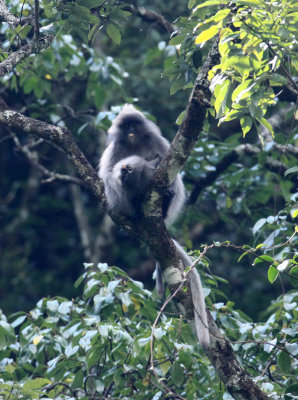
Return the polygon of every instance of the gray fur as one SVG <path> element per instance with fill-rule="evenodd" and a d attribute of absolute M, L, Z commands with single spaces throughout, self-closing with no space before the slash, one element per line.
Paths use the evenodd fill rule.
<path fill-rule="evenodd" d="M 148 119 L 131 105 L 125 105 L 113 122 L 108 132 L 108 145 L 101 158 L 100 162 L 99 175 L 104 183 L 106 196 L 109 209 L 116 212 L 135 219 L 141 211 L 140 206 L 149 185 L 152 180 L 156 167 L 165 155 L 169 147 L 168 141 L 162 137 L 159 127 Z M 206 349 L 210 342 L 205 304 L 200 277 L 197 271 L 194 267 L 188 274 L 195 311 L 195 327 L 200 344 Z M 163 212 L 166 224 L 170 225 L 177 218 L 185 200 L 184 186 L 180 175 L 178 175 L 169 188 L 169 193 L 165 195 Z M 164 288 L 162 272 L 157 262 L 156 269 L 156 284 L 157 292 L 161 297 L 164 293 Z M 192 266 L 192 260 L 178 243 L 174 241 L 178 253 L 183 261 L 184 267 Z"/>
<path fill-rule="evenodd" d="M 192 296 L 193 305 L 194 305 L 195 324 L 195 328 L 196 332 L 199 342 L 204 349 L 208 349 L 210 342 L 210 337 L 209 332 L 207 315 L 205 305 L 205 301 L 200 277 L 197 270 L 194 266 L 188 273 L 188 279 L 189 279 Z M 176 240 L 173 240 L 175 244 L 177 251 L 181 258 L 183 262 L 184 268 L 189 267 L 193 264 L 193 260 L 191 258 L 183 249 Z"/>
<path fill-rule="evenodd" d="M 113 169 L 108 184 L 108 198 L 107 198 L 109 206 L 114 212 L 125 215 L 125 216 L 134 218 L 138 217 L 141 212 L 141 203 L 149 185 L 152 181 L 155 169 L 160 160 L 158 159 L 147 161 L 138 156 L 134 155 L 134 156 L 127 157 L 119 161 L 116 164 Z"/>
<path fill-rule="evenodd" d="M 169 147 L 169 143 L 161 134 L 160 130 L 157 125 L 148 119 L 132 105 L 126 104 L 118 115 L 114 120 L 111 127 L 108 132 L 108 146 L 103 153 L 100 161 L 99 176 L 103 180 L 107 199 L 109 207 L 113 209 L 118 197 L 112 180 L 113 169 L 118 162 L 130 156 L 135 155 L 139 156 L 147 161 L 151 161 L 159 157 L 160 161 L 165 155 Z M 173 194 L 166 212 L 165 221 L 167 225 L 172 224 L 179 214 L 183 206 L 185 199 L 185 195 L 184 186 L 180 175 L 179 174 L 171 185 L 169 189 Z M 124 210 L 125 205 L 121 206 Z M 128 216 L 129 210 L 126 214 Z"/>

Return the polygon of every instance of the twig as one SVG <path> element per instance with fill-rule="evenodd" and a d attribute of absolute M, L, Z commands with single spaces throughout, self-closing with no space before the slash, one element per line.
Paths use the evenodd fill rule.
<path fill-rule="evenodd" d="M 47 183 L 51 182 L 55 180 L 59 180 L 70 183 L 73 183 L 85 186 L 84 182 L 81 180 L 75 177 L 70 176 L 53 172 L 49 170 L 38 162 L 38 155 L 35 151 L 34 153 L 29 150 L 30 145 L 24 146 L 22 146 L 17 136 L 12 132 L 10 132 L 11 137 L 12 137 L 14 142 L 19 150 L 23 153 L 30 163 L 34 166 L 45 175 L 48 177 L 46 180 L 43 180 L 43 183 Z"/>

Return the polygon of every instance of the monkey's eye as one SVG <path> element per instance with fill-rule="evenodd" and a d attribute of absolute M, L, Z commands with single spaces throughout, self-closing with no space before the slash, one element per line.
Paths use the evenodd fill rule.
<path fill-rule="evenodd" d="M 133 170 L 133 168 L 129 166 L 128 165 L 127 170 L 130 174 Z"/>

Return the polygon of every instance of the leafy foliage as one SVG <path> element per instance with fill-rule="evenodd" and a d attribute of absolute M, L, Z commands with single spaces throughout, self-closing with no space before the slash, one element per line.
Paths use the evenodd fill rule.
<path fill-rule="evenodd" d="M 77 282 L 77 286 L 84 281 L 83 297 L 73 300 L 60 297 L 41 299 L 30 313 L 20 312 L 9 317 L 10 324 L 2 313 L 0 324 L 1 355 L 0 360 L 0 395 L 3 400 L 12 398 L 27 399 L 44 399 L 103 398 L 107 396 L 113 399 L 160 399 L 165 398 L 165 386 L 188 399 L 221 399 L 227 397 L 206 357 L 199 348 L 188 325 L 176 314 L 166 312 L 152 329 L 159 307 L 149 291 L 145 290 L 140 282 L 132 281 L 121 269 L 109 267 L 105 264 L 99 264 L 96 269 L 90 264 L 85 264 L 86 271 Z M 289 293 L 272 304 L 267 314 L 267 322 L 255 325 L 243 312 L 234 310 L 232 303 L 215 303 L 212 309 L 213 316 L 231 339 L 242 363 L 254 373 L 264 390 L 275 396 L 288 392 L 286 399 L 291 399 L 295 389 L 295 368 L 293 360 L 298 351 L 294 341 L 296 335 L 295 326 L 297 293 Z M 152 332 L 154 336 L 154 374 L 150 365 L 150 346 Z M 272 378 L 272 383 L 267 383 L 267 375 Z"/>
<path fill-rule="evenodd" d="M 198 197 L 187 208 L 175 232 L 189 248 L 199 248 L 203 242 L 209 244 L 210 250 L 203 262 L 209 273 L 202 274 L 209 287 L 207 302 L 215 320 L 231 341 L 241 363 L 273 398 L 293 399 L 297 395 L 296 372 L 297 346 L 297 294 L 290 290 L 297 285 L 297 256 L 294 237 L 297 214 L 295 134 L 293 123 L 295 112 L 291 92 L 297 71 L 294 2 L 250 0 L 189 2 L 190 17 L 181 2 L 139 1 L 140 5 L 151 7 L 175 22 L 175 31 L 171 37 L 155 24 L 150 26 L 127 4 L 112 1 L 92 0 L 69 1 L 43 0 L 40 4 L 41 35 L 52 35 L 52 44 L 47 50 L 27 58 L 1 80 L 1 93 L 11 107 L 35 118 L 70 128 L 90 161 L 95 165 L 103 148 L 106 130 L 124 102 L 137 102 L 140 108 L 154 115 L 165 136 L 172 138 L 175 131 L 174 121 L 182 122 L 188 95 L 214 38 L 219 35 L 220 62 L 209 74 L 213 96 L 202 133 L 183 173 L 190 197 L 199 189 Z M 86 284 L 81 298 L 71 299 L 79 293 L 71 285 L 80 272 L 81 261 L 88 260 L 79 231 L 79 219 L 69 187 L 60 182 L 42 181 L 41 173 L 12 148 L 10 132 L 3 127 L 4 137 L 1 141 L 1 231 L 0 244 L 1 264 L 0 285 L 3 307 L 7 310 L 29 309 L 35 300 L 43 296 L 32 311 L 17 313 L 7 318 L 1 313 L 0 326 L 0 397 L 4 399 L 72 399 L 76 398 L 153 399 L 168 399 L 167 388 L 188 399 L 229 399 L 208 360 L 196 343 L 188 325 L 172 310 L 166 310 L 154 330 L 154 363 L 157 378 L 150 366 L 150 344 L 153 325 L 160 305 L 141 284 L 130 279 L 122 270 L 101 264 L 96 269 L 89 265 L 79 282 Z M 134 267 L 134 274 L 150 285 L 153 265 L 144 248 L 109 226 L 89 194 L 82 190 L 80 196 L 87 223 L 93 258 L 126 267 Z M 29 26 L 1 24 L 1 62 L 17 49 L 31 41 L 34 29 Z M 22 137 L 21 142 L 29 149 L 35 149 L 34 156 L 52 170 L 70 173 L 63 154 L 46 144 Z M 8 0 L 8 9 L 20 18 L 34 15 L 34 1 Z M 142 267 L 151 262 L 149 273 Z M 281 115 L 281 122 L 276 123 L 273 118 Z"/>

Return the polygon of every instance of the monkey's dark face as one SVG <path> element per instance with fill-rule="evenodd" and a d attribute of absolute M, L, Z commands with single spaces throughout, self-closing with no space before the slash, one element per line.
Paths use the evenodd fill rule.
<path fill-rule="evenodd" d="M 127 163 L 124 159 L 122 163 L 121 161 L 115 166 L 114 171 L 114 173 L 115 177 L 119 184 L 123 186 L 130 187 L 137 185 L 139 185 L 139 183 L 141 179 L 142 172 L 142 168 L 135 168 L 133 164 L 134 163 Z"/>
<path fill-rule="evenodd" d="M 144 146 L 146 142 L 150 137 L 147 131 L 145 121 L 141 116 L 137 115 L 127 115 L 121 119 L 111 130 L 109 134 L 111 140 L 116 140 L 117 142 L 132 148 L 138 147 L 140 145 Z"/>

